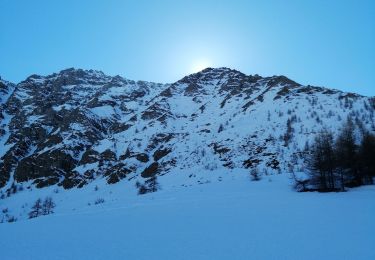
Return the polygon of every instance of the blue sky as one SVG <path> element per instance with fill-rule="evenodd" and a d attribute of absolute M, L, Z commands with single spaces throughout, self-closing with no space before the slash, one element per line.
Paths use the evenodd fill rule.
<path fill-rule="evenodd" d="M 270 1 L 203 1 L 146 1 L 142 0 L 126 1 L 97 0 L 85 1 L 37 1 L 0 0 L 0 75 L 5 79 L 15 82 L 19 82 L 31 74 L 48 74 L 70 67 L 99 69 L 110 75 L 118 74 L 131 79 L 139 79 L 160 82 L 172 82 L 204 66 L 219 67 L 223 66 L 237 69 L 247 74 L 259 74 L 263 76 L 284 75 L 300 83 L 323 86 L 375 96 L 375 1 L 344 1 L 281 1 L 276 0 Z"/>

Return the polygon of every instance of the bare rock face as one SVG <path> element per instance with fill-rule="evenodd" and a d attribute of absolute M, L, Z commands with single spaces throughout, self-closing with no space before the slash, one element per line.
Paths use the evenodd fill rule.
<path fill-rule="evenodd" d="M 363 123 L 361 127 L 371 131 L 375 130 L 375 99 L 320 87 L 303 86 L 283 76 L 263 77 L 256 75 L 246 75 L 238 71 L 225 68 L 209 68 L 186 77 L 172 84 L 161 84 L 128 80 L 119 76 L 108 76 L 99 71 L 70 68 L 47 76 L 33 75 L 16 85 L 0 79 L 0 187 L 6 189 L 14 182 L 30 182 L 38 188 L 54 185 L 59 185 L 65 188 L 82 187 L 97 178 L 104 178 L 109 183 L 115 183 L 127 178 L 147 178 L 157 175 L 163 175 L 177 170 L 194 168 L 203 170 L 247 168 L 262 168 L 270 174 L 291 168 L 290 160 L 300 160 L 304 147 L 324 126 L 336 131 L 346 117 L 360 117 Z"/>
<path fill-rule="evenodd" d="M 141 174 L 142 177 L 147 178 L 154 176 L 158 173 L 159 169 L 159 164 L 158 162 L 154 162 L 152 163 L 144 169 L 142 173 Z"/>
<path fill-rule="evenodd" d="M 23 159 L 19 162 L 14 173 L 14 177 L 17 182 L 20 182 L 38 179 L 42 179 L 45 177 L 51 178 L 50 177 L 60 178 L 64 179 L 64 176 L 69 173 L 72 172 L 76 165 L 76 161 L 72 158 L 70 154 L 67 154 L 60 150 L 56 150 L 44 153 L 38 156 L 30 156 Z"/>

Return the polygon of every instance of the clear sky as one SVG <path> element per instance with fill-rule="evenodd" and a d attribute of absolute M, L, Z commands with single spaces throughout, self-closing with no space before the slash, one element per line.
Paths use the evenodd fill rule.
<path fill-rule="evenodd" d="M 375 96 L 375 0 L 358 0 L 290 1 L 283 0 L 255 1 L 217 0 L 213 1 L 197 0 L 186 1 L 138 0 L 131 1 L 93 0 L 55 0 L 0 0 L 0 75 L 5 79 L 15 82 L 19 82 L 31 74 L 45 75 L 70 67 L 89 69 L 98 69 L 110 75 L 118 74 L 130 79 L 139 79 L 165 83 L 174 81 L 205 66 L 218 67 L 224 66 L 237 69 L 247 74 L 259 74 L 263 76 L 284 75 L 300 83 L 323 86 Z"/>

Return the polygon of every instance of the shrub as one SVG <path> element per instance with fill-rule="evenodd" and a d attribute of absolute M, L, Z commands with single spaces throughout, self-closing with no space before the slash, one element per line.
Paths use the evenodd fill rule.
<path fill-rule="evenodd" d="M 96 205 L 101 204 L 102 204 L 106 201 L 102 198 L 99 198 L 95 200 L 94 204 Z"/>
<path fill-rule="evenodd" d="M 253 168 L 250 173 L 251 179 L 253 181 L 259 181 L 261 179 L 260 174 L 257 168 Z"/>

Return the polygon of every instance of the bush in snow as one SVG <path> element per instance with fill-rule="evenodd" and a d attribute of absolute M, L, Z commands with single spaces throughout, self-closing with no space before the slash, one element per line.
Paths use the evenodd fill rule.
<path fill-rule="evenodd" d="M 147 193 L 148 191 L 145 185 L 140 183 L 138 180 L 135 185 L 138 190 L 138 194 L 141 195 Z"/>
<path fill-rule="evenodd" d="M 309 191 L 309 181 L 310 181 L 306 176 L 305 178 L 301 177 L 297 177 L 294 171 L 292 171 L 291 174 L 292 174 L 292 178 L 294 182 L 294 187 L 293 187 L 296 191 L 300 192 L 304 192 Z"/>
<path fill-rule="evenodd" d="M 8 214 L 7 221 L 7 222 L 12 223 L 12 222 L 16 222 L 17 220 L 18 219 L 13 216 L 9 215 Z"/>
<path fill-rule="evenodd" d="M 96 205 L 104 203 L 106 201 L 102 198 L 99 198 L 95 200 L 94 204 Z"/>
<path fill-rule="evenodd" d="M 148 190 L 144 184 L 141 184 L 138 188 L 138 194 L 141 195 L 148 193 Z"/>
<path fill-rule="evenodd" d="M 16 220 L 18 219 L 13 216 L 9 214 L 9 212 L 8 208 L 5 208 L 1 210 L 2 214 L 0 218 L 0 223 L 9 222 L 13 222 L 18 221 Z"/>
<path fill-rule="evenodd" d="M 224 129 L 223 125 L 221 123 L 218 130 L 218 133 L 222 132 Z"/>
<path fill-rule="evenodd" d="M 146 180 L 144 184 L 139 183 L 137 180 L 136 185 L 136 186 L 138 189 L 138 194 L 140 195 L 152 192 L 156 192 L 160 187 L 159 183 L 158 183 L 156 175 L 153 176 Z"/>
<path fill-rule="evenodd" d="M 259 181 L 261 178 L 260 174 L 257 168 L 253 168 L 253 170 L 252 168 L 250 172 L 251 180 L 254 181 Z"/>

